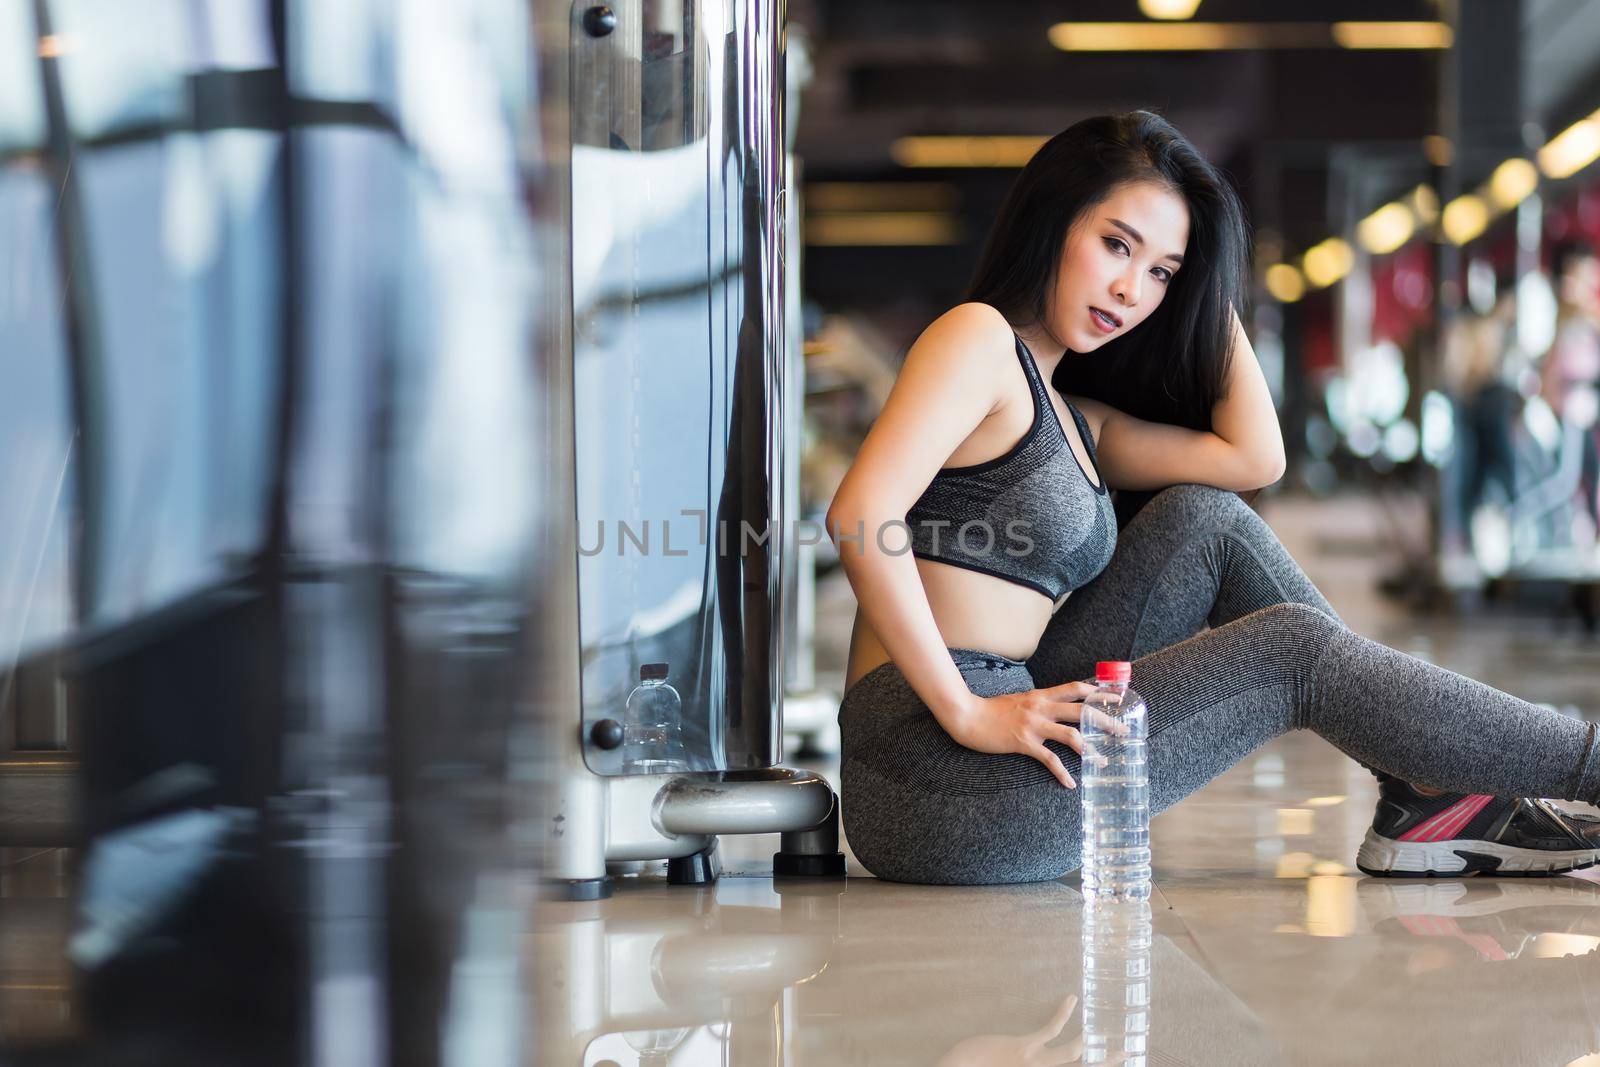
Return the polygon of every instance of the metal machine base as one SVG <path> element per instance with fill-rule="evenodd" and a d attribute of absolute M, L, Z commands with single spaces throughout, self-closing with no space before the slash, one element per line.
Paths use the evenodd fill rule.
<path fill-rule="evenodd" d="M 845 877 L 846 861 L 839 848 L 839 803 L 829 782 L 812 772 L 777 767 L 742 771 L 575 778 L 570 803 L 558 812 L 551 825 L 558 826 L 566 848 L 544 871 L 553 895 L 567 899 L 601 899 L 610 894 L 609 880 L 592 877 L 609 863 L 668 859 L 671 884 L 708 884 L 720 874 L 715 849 L 718 835 L 782 833 L 782 844 L 774 859 L 775 876 Z"/>

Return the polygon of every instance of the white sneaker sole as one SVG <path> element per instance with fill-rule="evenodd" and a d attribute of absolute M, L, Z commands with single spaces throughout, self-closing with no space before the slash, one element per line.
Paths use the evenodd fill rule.
<path fill-rule="evenodd" d="M 1533 876 L 1551 875 L 1586 868 L 1600 861 L 1600 850 L 1549 851 L 1519 848 L 1480 840 L 1457 840 L 1434 842 L 1406 842 L 1381 837 L 1369 828 L 1358 852 L 1356 866 L 1368 875 L 1396 877 L 1425 877 L 1476 874 Z"/>

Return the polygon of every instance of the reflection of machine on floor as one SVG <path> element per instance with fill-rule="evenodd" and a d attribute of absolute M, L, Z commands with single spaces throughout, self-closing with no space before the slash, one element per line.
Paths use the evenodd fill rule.
<path fill-rule="evenodd" d="M 537 599 L 545 605 L 543 645 L 553 669 L 539 694 L 557 728 L 551 799 L 542 830 L 545 875 L 557 895 L 583 899 L 609 895 L 608 865 L 668 859 L 670 881 L 700 883 L 716 878 L 716 834 L 781 832 L 774 874 L 842 877 L 837 797 L 820 775 L 780 767 L 789 578 L 795 574 L 791 446 L 799 405 L 787 340 L 781 22 L 773 5 L 656 5 L 625 0 L 599 8 L 574 7 L 570 57 L 570 319 L 557 315 L 548 346 L 562 356 L 549 364 L 552 491 L 547 495 L 549 576 Z"/>
<path fill-rule="evenodd" d="M 694 1062 L 781 1063 L 785 1022 L 795 987 L 816 977 L 828 966 L 838 931 L 842 882 L 778 884 L 775 907 L 766 883 L 750 883 L 751 903 L 728 903 L 745 896 L 742 884 L 731 895 L 725 886 L 675 894 L 624 892 L 608 901 L 553 904 L 544 910 L 535 949 L 540 965 L 538 1000 L 546 1015 L 537 1062 L 582 1064 Z"/>

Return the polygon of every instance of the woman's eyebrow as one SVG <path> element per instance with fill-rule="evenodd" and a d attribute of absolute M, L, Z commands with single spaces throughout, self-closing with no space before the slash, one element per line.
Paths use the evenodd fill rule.
<path fill-rule="evenodd" d="M 1125 232 L 1137 243 L 1143 245 L 1145 241 L 1141 234 L 1132 226 L 1116 218 L 1109 218 L 1108 221 Z M 1172 260 L 1181 265 L 1184 259 L 1180 254 L 1169 253 L 1165 258 Z"/>

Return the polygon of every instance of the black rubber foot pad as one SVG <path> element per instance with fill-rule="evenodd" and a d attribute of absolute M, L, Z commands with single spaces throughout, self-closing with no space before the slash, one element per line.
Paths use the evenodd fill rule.
<path fill-rule="evenodd" d="M 796 854 L 779 852 L 773 855 L 773 873 L 775 877 L 812 877 L 841 878 L 847 875 L 846 858 L 842 852 L 818 855 Z"/>
<path fill-rule="evenodd" d="M 547 900 L 566 901 L 591 901 L 608 899 L 613 895 L 614 882 L 610 876 L 591 879 L 551 880 L 544 881 L 542 894 Z"/>
<path fill-rule="evenodd" d="M 720 874 L 720 864 L 717 859 L 714 849 L 684 857 L 669 859 L 667 870 L 667 882 L 672 885 L 705 885 L 716 881 Z"/>

